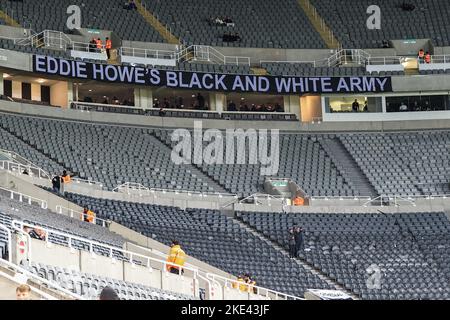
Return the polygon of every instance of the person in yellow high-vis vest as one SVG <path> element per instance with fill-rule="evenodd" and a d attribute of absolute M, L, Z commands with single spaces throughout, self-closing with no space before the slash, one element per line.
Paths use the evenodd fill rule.
<path fill-rule="evenodd" d="M 167 271 L 176 274 L 183 274 L 184 272 L 182 266 L 184 266 L 185 262 L 185 252 L 182 250 L 180 245 L 178 241 L 174 240 L 172 243 L 168 258 L 167 259 L 167 266 L 166 264 Z"/>

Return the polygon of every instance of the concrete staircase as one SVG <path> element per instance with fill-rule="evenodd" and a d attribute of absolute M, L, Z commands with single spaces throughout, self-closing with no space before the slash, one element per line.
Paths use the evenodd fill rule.
<path fill-rule="evenodd" d="M 156 30 L 158 31 L 158 32 L 168 43 L 173 44 L 181 45 L 181 43 L 179 39 L 171 33 L 149 10 L 144 7 L 141 1 L 142 0 L 137 0 L 135 1 L 137 8 L 138 12 L 140 13 L 147 22 L 149 24 Z"/>
<path fill-rule="evenodd" d="M 316 9 L 309 0 L 297 0 L 300 6 L 303 10 L 312 25 L 320 35 L 323 40 L 326 44 L 328 48 L 332 49 L 336 49 L 342 47 L 338 40 L 334 36 L 332 30 L 328 27 L 322 17 L 318 13 Z"/>
<path fill-rule="evenodd" d="M 360 299 L 350 291 L 345 288 L 338 283 L 334 280 L 330 278 L 324 273 L 310 264 L 305 260 L 301 258 L 292 259 L 298 266 L 303 268 L 311 273 L 315 275 L 337 290 L 344 292 L 349 295 L 356 300 Z M 264 235 L 248 225 L 241 220 L 237 217 L 234 217 L 234 219 L 243 229 L 252 234 L 258 238 L 262 241 L 270 245 L 274 248 L 279 252 L 285 256 L 289 256 L 288 252 L 277 243 L 269 239 Z"/>
<path fill-rule="evenodd" d="M 337 138 L 332 139 L 325 139 L 321 141 L 321 145 L 334 161 L 335 164 L 342 174 L 346 178 L 351 181 L 355 189 L 359 191 L 361 196 L 367 196 L 376 197 L 378 196 L 377 192 L 365 175 L 356 162 L 346 149 L 342 142 Z"/>
<path fill-rule="evenodd" d="M 8 15 L 4 12 L 4 11 L 0 10 L 0 19 L 4 20 L 5 22 L 8 26 L 17 27 L 21 27 L 21 25 Z"/>

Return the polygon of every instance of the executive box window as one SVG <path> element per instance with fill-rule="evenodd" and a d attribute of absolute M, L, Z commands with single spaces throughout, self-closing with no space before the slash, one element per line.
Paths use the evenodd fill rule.
<path fill-rule="evenodd" d="M 3 83 L 4 89 L 3 87 L 4 93 L 5 96 L 12 97 L 12 81 L 10 80 L 4 80 L 4 85 Z"/>
<path fill-rule="evenodd" d="M 450 96 L 446 95 L 431 95 L 427 96 L 404 96 L 386 97 L 386 112 L 405 112 L 428 111 L 439 111 L 450 110 Z"/>
<path fill-rule="evenodd" d="M 367 112 L 371 113 L 378 112 L 382 112 L 382 101 L 381 97 L 351 96 L 333 96 L 329 97 L 325 97 L 325 107 L 326 113 L 348 113 Z"/>
<path fill-rule="evenodd" d="M 29 83 L 22 82 L 22 99 L 31 100 L 31 84 Z"/>

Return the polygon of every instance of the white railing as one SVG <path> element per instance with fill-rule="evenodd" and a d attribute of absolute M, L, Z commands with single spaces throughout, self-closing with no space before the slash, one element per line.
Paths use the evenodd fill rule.
<path fill-rule="evenodd" d="M 46 209 L 48 208 L 47 203 L 46 201 L 41 199 L 37 198 L 18 192 L 1 187 L 0 188 L 0 192 L 5 192 L 9 195 L 12 200 L 17 200 L 20 202 L 25 202 L 24 199 L 28 199 L 27 200 L 26 202 L 30 205 L 34 202 L 39 204 L 42 209 Z M 16 197 L 14 196 L 18 196 L 18 200 Z"/>
<path fill-rule="evenodd" d="M 57 214 L 61 214 L 83 221 L 85 221 L 84 217 L 85 218 L 89 217 L 89 215 L 84 213 L 84 212 L 77 211 L 60 205 L 56 205 L 55 209 Z M 96 215 L 93 220 L 93 224 L 95 224 L 99 225 L 103 227 L 108 227 L 110 221 L 99 218 Z"/>
<path fill-rule="evenodd" d="M 367 65 L 396 65 L 401 64 L 402 59 L 404 59 L 403 57 L 395 56 L 386 56 L 382 57 L 368 57 L 367 60 Z"/>
<path fill-rule="evenodd" d="M 179 265 L 175 263 L 150 257 L 123 249 L 119 247 L 114 247 L 106 244 L 80 237 L 70 234 L 25 222 L 16 220 L 12 220 L 12 225 L 13 229 L 19 232 L 24 233 L 29 237 L 28 253 L 29 261 L 32 261 L 32 253 L 31 242 L 28 234 L 23 231 L 24 227 L 37 228 L 43 230 L 46 234 L 45 240 L 48 247 L 50 240 L 50 234 L 56 235 L 67 238 L 69 248 L 73 248 L 72 243 L 73 241 L 77 241 L 87 243 L 89 247 L 88 251 L 92 254 L 94 254 L 94 246 L 104 249 L 105 251 L 109 251 L 109 257 L 114 260 L 116 259 L 113 255 L 114 252 L 121 253 L 124 258 L 127 258 L 128 262 L 133 265 L 135 264 L 134 259 L 136 258 L 143 261 L 146 261 L 146 266 L 149 270 L 153 270 L 152 263 L 162 265 L 162 271 L 167 272 L 167 265 L 178 267 L 179 275 L 181 275 L 181 270 L 192 272 L 192 279 L 195 280 L 201 279 L 210 284 L 209 279 L 200 275 L 198 269 Z"/>
<path fill-rule="evenodd" d="M 12 241 L 11 232 L 9 228 L 2 224 L 0 224 L 0 230 L 3 230 L 7 235 L 7 240 L 8 260 L 6 261 L 11 262 L 12 262 L 12 246 L 11 248 Z"/>
<path fill-rule="evenodd" d="M 431 57 L 430 64 L 450 64 L 450 55 L 432 55 Z M 425 61 L 424 61 L 419 64 L 426 64 Z"/>
<path fill-rule="evenodd" d="M 38 167 L 28 166 L 30 165 L 25 165 L 10 161 L 4 160 L 0 160 L 0 169 L 2 170 L 6 170 L 15 173 L 23 174 L 27 174 L 30 176 L 38 177 L 40 179 L 44 179 L 51 180 L 50 175 L 45 171 Z"/>
<path fill-rule="evenodd" d="M 87 184 L 90 186 L 92 185 L 96 186 L 100 189 L 103 189 L 104 186 L 102 182 L 97 181 L 88 179 L 85 179 L 73 177 L 71 179 L 71 183 L 80 184 L 80 183 Z"/>
<path fill-rule="evenodd" d="M 102 48 L 97 48 L 97 44 L 86 43 L 82 42 L 71 42 L 71 49 L 75 51 L 87 52 L 100 53 L 101 53 L 101 51 L 104 47 L 104 45 L 102 45 Z"/>
<path fill-rule="evenodd" d="M 39 285 L 45 285 L 46 287 L 57 291 L 56 293 L 61 295 L 61 293 L 69 297 L 73 298 L 77 300 L 85 300 L 84 298 L 64 288 L 53 282 L 43 278 L 19 266 L 5 260 L 0 260 L 0 264 L 4 264 L 8 269 L 13 269 L 17 273 L 22 274 L 27 277 L 27 280 L 30 279 L 35 282 Z M 31 290 L 38 294 L 40 296 L 46 299 L 51 300 L 57 300 L 55 297 L 31 285 Z M 12 281 L 17 282 L 18 278 L 10 276 L 4 273 L 1 275 L 8 277 Z"/>
<path fill-rule="evenodd" d="M 144 58 L 163 59 L 168 59 L 172 60 L 176 59 L 176 51 L 161 50 L 153 49 L 132 48 L 130 47 L 121 47 L 119 50 L 119 55 L 122 56 L 128 56 Z"/>
<path fill-rule="evenodd" d="M 305 300 L 305 299 L 273 290 L 261 287 L 254 285 L 250 285 L 242 282 L 238 282 L 237 280 L 226 278 L 215 274 L 207 273 L 207 278 L 217 283 L 226 290 L 228 289 L 233 290 L 240 290 L 238 285 L 246 285 L 251 291 L 249 289 L 248 293 L 254 293 L 253 289 L 256 289 L 256 294 L 267 298 L 273 300 Z M 233 287 L 237 285 L 237 288 Z"/>
<path fill-rule="evenodd" d="M 29 165 L 29 166 L 38 168 L 39 167 L 32 162 L 15 152 L 13 151 L 7 150 L 0 148 L 0 153 L 3 153 L 17 162 L 23 164 Z M 42 168 L 41 170 L 43 171 Z"/>
<path fill-rule="evenodd" d="M 193 196 L 196 195 L 200 197 L 204 197 L 217 196 L 220 198 L 225 197 L 232 197 L 237 198 L 236 194 L 225 193 L 215 192 L 204 192 L 184 190 L 170 189 L 155 188 L 147 187 L 139 183 L 127 182 L 123 184 L 115 187 L 112 191 L 115 192 L 124 192 L 128 194 L 137 193 L 141 196 L 148 195 L 154 195 L 157 191 L 164 194 L 166 193 L 185 194 L 189 196 Z"/>
<path fill-rule="evenodd" d="M 369 196 L 311 196 L 310 200 L 314 201 L 314 200 L 337 201 L 337 200 L 344 201 L 348 201 L 363 202 L 362 206 L 367 207 L 368 205 L 385 207 L 386 206 L 400 206 L 402 203 L 407 205 L 416 206 L 416 200 L 425 200 L 429 201 L 439 199 L 449 199 L 450 195 L 444 194 L 440 195 L 384 195 L 378 196 L 373 198 Z"/>
<path fill-rule="evenodd" d="M 266 60 L 260 60 L 260 66 L 261 66 L 265 63 L 276 63 L 293 64 L 297 64 L 312 65 L 313 67 L 317 67 L 316 66 L 317 61 L 284 61 Z"/>
<path fill-rule="evenodd" d="M 193 45 L 186 48 L 182 48 L 176 55 L 177 61 L 188 60 L 193 60 L 206 61 L 226 65 L 228 64 L 233 65 L 243 65 L 250 66 L 250 58 L 241 56 L 226 56 L 213 47 L 204 45 Z"/>

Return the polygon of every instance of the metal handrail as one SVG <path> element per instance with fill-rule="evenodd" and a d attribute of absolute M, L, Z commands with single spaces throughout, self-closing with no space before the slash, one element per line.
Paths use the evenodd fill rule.
<path fill-rule="evenodd" d="M 198 269 L 182 266 L 172 262 L 168 262 L 164 260 L 157 259 L 126 250 L 122 248 L 113 246 L 93 240 L 88 239 L 84 238 L 71 234 L 41 226 L 29 223 L 23 221 L 13 220 L 12 223 L 13 228 L 17 231 L 23 230 L 24 227 L 37 228 L 42 230 L 46 232 L 46 236 L 45 240 L 48 245 L 50 239 L 49 235 L 52 234 L 64 237 L 68 239 L 68 247 L 72 249 L 72 241 L 74 240 L 86 243 L 90 246 L 88 251 L 93 254 L 93 246 L 104 248 L 103 249 L 109 251 L 109 258 L 114 259 L 113 255 L 113 251 L 119 252 L 125 257 L 129 257 L 128 260 L 129 263 L 134 264 L 133 257 L 136 257 L 147 261 L 147 268 L 152 269 L 150 262 L 153 262 L 162 264 L 165 272 L 168 263 L 179 268 L 188 270 L 193 272 L 194 276 L 198 273 Z M 31 245 L 30 247 L 30 253 L 31 251 Z"/>
<path fill-rule="evenodd" d="M 368 57 L 367 60 L 367 65 L 388 65 L 401 64 L 401 59 L 404 57 L 396 56 L 384 56 L 382 57 Z"/>
<path fill-rule="evenodd" d="M 0 263 L 6 264 L 7 267 L 13 269 L 22 274 L 23 274 L 29 278 L 42 283 L 49 287 L 61 292 L 78 300 L 85 300 L 84 298 L 64 288 L 53 282 L 39 276 L 11 262 L 4 260 L 0 259 Z M 49 296 L 48 294 L 36 288 L 32 288 L 32 290 L 34 290 L 39 294 L 43 296 Z M 55 299 L 54 297 L 51 298 Z"/>
<path fill-rule="evenodd" d="M 24 174 L 25 170 L 29 173 L 27 174 L 31 176 L 36 176 L 40 179 L 44 179 L 51 180 L 50 176 L 47 172 L 42 169 L 38 167 L 34 167 L 29 165 L 25 165 L 15 162 L 7 160 L 0 160 L 0 169 L 9 171 L 14 172 L 18 172 L 22 174 Z M 37 175 L 33 172 L 37 171 Z"/>
<path fill-rule="evenodd" d="M 28 204 L 31 205 L 33 201 L 34 202 L 40 203 L 40 207 L 43 209 L 47 209 L 48 208 L 47 203 L 47 201 L 24 194 L 20 192 L 14 191 L 6 188 L 0 187 L 0 190 L 5 191 L 10 193 L 10 197 L 12 200 L 16 200 L 14 197 L 14 195 L 18 195 L 19 197 L 18 201 L 20 202 L 24 202 L 23 199 L 24 198 L 28 199 Z"/>
<path fill-rule="evenodd" d="M 261 296 L 265 296 L 266 298 L 270 298 L 269 295 L 270 294 L 274 295 L 276 300 L 278 300 L 278 296 L 284 300 L 304 300 L 306 299 L 295 296 L 287 294 L 270 289 L 254 285 L 245 284 L 250 288 L 256 288 L 257 293 L 256 294 Z M 229 279 L 215 274 L 207 273 L 207 278 L 220 284 L 219 280 L 223 282 L 223 288 L 235 289 L 232 284 L 237 284 L 239 287 L 239 284 L 244 284 L 233 279 Z M 265 295 L 260 293 L 265 292 Z M 249 294 L 253 292 L 248 291 Z"/>
<path fill-rule="evenodd" d="M 193 195 L 197 195 L 205 197 L 212 196 L 217 196 L 221 197 L 228 196 L 237 198 L 236 194 L 227 193 L 213 192 L 205 192 L 185 190 L 169 189 L 157 188 L 147 187 L 139 183 L 127 182 L 123 184 L 115 187 L 111 190 L 114 192 L 119 192 L 124 189 L 129 195 L 131 191 L 137 191 L 142 192 L 149 194 L 153 194 L 156 192 L 182 194 L 186 194 L 190 196 Z"/>
<path fill-rule="evenodd" d="M 77 211 L 60 205 L 56 205 L 55 209 L 57 214 L 63 214 L 63 212 L 67 212 L 69 217 L 74 218 L 74 215 L 78 215 L 78 216 L 83 222 L 85 217 L 89 217 L 88 215 L 83 212 Z M 99 218 L 95 215 L 94 217 L 93 224 L 101 225 L 103 227 L 108 227 L 110 221 Z M 99 222 L 100 224 L 96 223 Z"/>
<path fill-rule="evenodd" d="M 316 66 L 316 62 L 318 62 L 314 60 L 312 61 L 287 61 L 265 60 L 260 60 L 260 65 L 262 66 L 263 63 L 280 63 L 297 64 L 312 64 L 315 68 Z M 320 61 L 322 61 L 321 59 Z"/>
<path fill-rule="evenodd" d="M 118 52 L 120 56 L 145 57 L 143 58 L 169 59 L 174 60 L 176 59 L 176 51 L 163 50 L 153 49 L 135 48 L 131 47 L 121 47 Z"/>
<path fill-rule="evenodd" d="M 27 159 L 19 154 L 13 151 L 8 150 L 0 148 L 0 152 L 2 152 L 6 154 L 15 160 L 17 158 L 21 161 L 26 163 L 28 165 L 33 167 L 40 168 L 32 162 Z M 40 169 L 43 171 L 45 170 Z"/>

